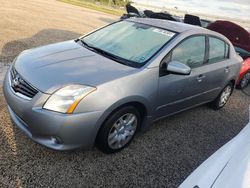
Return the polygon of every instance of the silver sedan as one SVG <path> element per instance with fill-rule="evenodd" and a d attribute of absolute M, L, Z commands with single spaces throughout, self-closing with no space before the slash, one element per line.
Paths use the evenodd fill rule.
<path fill-rule="evenodd" d="M 16 58 L 6 75 L 4 86 L 4 93 L 11 117 L 17 126 L 33 140 L 52 149 L 65 150 L 96 145 L 103 151 L 107 153 L 117 152 L 127 146 L 132 140 L 137 131 L 144 130 L 156 120 L 205 103 L 210 103 L 214 109 L 220 109 L 225 105 L 233 91 L 241 65 L 242 60 L 236 53 L 230 41 L 220 34 L 198 27 L 175 22 L 154 19 L 136 18 L 116 22 L 77 39 L 24 51 Z"/>

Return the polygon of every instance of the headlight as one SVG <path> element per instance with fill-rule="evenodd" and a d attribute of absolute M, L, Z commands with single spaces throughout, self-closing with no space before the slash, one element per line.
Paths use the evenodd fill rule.
<path fill-rule="evenodd" d="M 52 94 L 43 107 L 43 108 L 54 111 L 64 113 L 73 113 L 73 112 L 81 100 L 85 97 L 92 92 L 96 90 L 96 88 L 95 87 L 80 85 L 71 85 L 60 89 L 53 94 Z"/>

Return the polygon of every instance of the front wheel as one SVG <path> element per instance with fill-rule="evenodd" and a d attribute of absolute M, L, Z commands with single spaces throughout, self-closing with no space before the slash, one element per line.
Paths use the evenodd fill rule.
<path fill-rule="evenodd" d="M 99 131 L 97 137 L 96 143 L 98 148 L 104 152 L 105 153 L 112 153 L 117 152 L 126 147 L 132 140 L 140 125 L 141 121 L 141 119 L 140 114 L 136 108 L 132 106 L 128 106 L 120 109 L 110 116 L 102 126 Z"/>
<path fill-rule="evenodd" d="M 227 85 L 221 92 L 215 100 L 211 103 L 211 107 L 216 110 L 218 110 L 224 107 L 228 101 L 232 93 L 233 89 L 233 84 L 231 83 Z"/>

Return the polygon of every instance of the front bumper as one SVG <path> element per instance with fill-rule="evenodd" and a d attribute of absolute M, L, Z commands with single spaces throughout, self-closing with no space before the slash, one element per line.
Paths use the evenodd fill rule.
<path fill-rule="evenodd" d="M 11 117 L 15 124 L 30 138 L 34 141 L 55 150 L 68 150 L 82 147 L 87 148 L 93 146 L 100 125 L 99 125 L 98 121 L 102 115 L 102 111 L 97 111 L 84 113 L 70 114 L 65 114 L 49 111 L 42 108 L 44 102 L 48 99 L 49 95 L 40 92 L 31 100 L 27 100 L 22 98 L 14 93 L 10 85 L 9 70 L 6 75 L 3 87 L 4 95 L 8 105 L 8 109 Z"/>

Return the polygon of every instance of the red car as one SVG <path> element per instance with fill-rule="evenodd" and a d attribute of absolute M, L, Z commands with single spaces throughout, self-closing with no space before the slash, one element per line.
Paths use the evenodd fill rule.
<path fill-rule="evenodd" d="M 242 89 L 247 87 L 248 85 L 249 83 L 250 85 L 250 58 L 246 58 L 248 59 L 245 59 L 242 65 L 242 66 L 239 77 L 237 81 L 237 86 Z"/>

